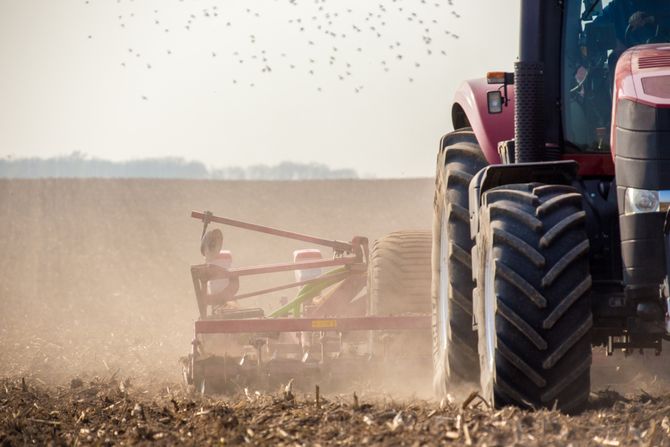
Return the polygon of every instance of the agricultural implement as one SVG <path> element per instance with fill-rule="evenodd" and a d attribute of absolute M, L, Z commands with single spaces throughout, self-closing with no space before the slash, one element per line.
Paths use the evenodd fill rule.
<path fill-rule="evenodd" d="M 203 222 L 201 250 L 206 262 L 190 267 L 199 314 L 194 326 L 192 351 L 184 363 L 184 380 L 201 393 L 238 391 L 247 387 L 271 389 L 290 381 L 296 388 L 307 388 L 317 383 L 325 389 L 335 389 L 339 384 L 374 377 L 375 371 L 388 370 L 390 364 L 398 365 L 397 346 L 416 336 L 429 335 L 430 259 L 430 232 L 394 233 L 376 242 L 370 251 L 367 238 L 356 236 L 348 242 L 326 239 L 217 216 L 209 212 L 192 212 L 191 216 Z M 217 224 L 262 233 L 332 250 L 332 256 L 324 259 L 320 250 L 314 248 L 295 250 L 292 262 L 232 268 L 232 254 L 222 249 L 222 234 L 219 229 L 207 230 Z M 253 291 L 239 293 L 240 281 L 283 272 L 293 272 L 296 280 Z M 250 298 L 267 299 L 289 290 L 298 290 L 297 296 L 266 313 L 268 306 L 244 307 L 242 303 Z M 423 349 L 418 350 L 418 356 L 430 362 L 429 344 L 424 341 Z M 411 362 L 417 361 L 406 351 L 401 357 Z M 402 280 L 405 275 L 404 286 L 398 288 L 394 280 Z M 413 249 L 420 255 L 411 257 Z"/>

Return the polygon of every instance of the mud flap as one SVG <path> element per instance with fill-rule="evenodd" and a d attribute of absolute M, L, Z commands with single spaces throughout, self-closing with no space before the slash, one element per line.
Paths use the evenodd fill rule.
<path fill-rule="evenodd" d="M 473 240 L 476 238 L 479 227 L 479 218 L 478 213 L 480 209 L 482 196 L 488 190 L 500 186 L 513 184 L 537 182 L 558 185 L 571 185 L 577 176 L 579 165 L 573 160 L 564 160 L 560 161 L 550 161 L 535 163 L 525 163 L 490 165 L 479 171 L 471 180 L 469 186 L 469 203 L 471 236 Z"/>

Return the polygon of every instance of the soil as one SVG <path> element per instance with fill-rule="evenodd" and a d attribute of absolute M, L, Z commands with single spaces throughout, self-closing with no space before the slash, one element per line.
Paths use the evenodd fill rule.
<path fill-rule="evenodd" d="M 188 353 L 196 311 L 188 265 L 201 262 L 199 247 L 201 224 L 189 217 L 190 210 L 209 210 L 222 215 L 341 240 L 360 234 L 372 239 L 397 229 L 425 229 L 431 227 L 432 179 L 400 180 L 283 182 L 236 182 L 153 180 L 0 180 L 0 443 L 6 445 L 43 444 L 161 444 L 356 445 L 370 444 L 401 445 L 670 445 L 670 396 L 663 372 L 670 371 L 667 356 L 656 359 L 650 356 L 610 359 L 608 374 L 596 375 L 589 410 L 572 417 L 551 411 L 492 410 L 470 389 L 460 389 L 450 401 L 438 402 L 412 398 L 416 390 L 399 387 L 380 391 L 357 383 L 351 392 L 321 396 L 317 405 L 315 392 L 246 390 L 235 396 L 199 397 L 181 383 L 179 358 Z M 293 249 L 310 247 L 224 227 L 224 248 L 232 250 L 235 266 L 290 260 Z M 242 282 L 242 291 L 266 287 L 278 278 Z M 279 303 L 279 295 L 248 303 L 270 309 Z"/>
<path fill-rule="evenodd" d="M 611 391 L 594 394 L 589 409 L 578 416 L 569 416 L 553 411 L 523 411 L 510 407 L 493 412 L 475 395 L 463 401 L 439 404 L 421 401 L 394 401 L 389 396 L 336 395 L 316 400 L 314 395 L 297 395 L 281 392 L 271 394 L 250 392 L 245 395 L 222 399 L 213 399 L 189 395 L 181 386 L 172 384 L 135 386 L 128 381 L 97 378 L 91 381 L 73 380 L 69 386 L 48 388 L 16 379 L 4 380 L 0 388 L 0 437 L 4 445 L 38 444 L 63 445 L 94 444 L 98 445 L 154 443 L 168 445 L 248 444 L 254 445 L 401 445 L 562 446 L 566 445 L 639 446 L 670 446 L 670 395 L 656 396 L 642 394 L 630 399 Z"/>

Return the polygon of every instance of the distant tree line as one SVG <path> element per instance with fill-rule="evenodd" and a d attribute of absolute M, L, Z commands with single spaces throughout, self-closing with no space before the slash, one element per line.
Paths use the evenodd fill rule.
<path fill-rule="evenodd" d="M 79 151 L 69 155 L 47 158 L 0 158 L 0 178 L 162 178 L 185 179 L 259 180 L 297 180 L 358 178 L 357 172 L 352 169 L 332 169 L 327 165 L 316 163 L 306 163 L 284 162 L 272 166 L 260 164 L 247 167 L 239 167 L 209 168 L 199 161 L 188 161 L 182 158 L 169 157 L 140 159 L 124 161 L 113 161 L 88 157 Z"/>

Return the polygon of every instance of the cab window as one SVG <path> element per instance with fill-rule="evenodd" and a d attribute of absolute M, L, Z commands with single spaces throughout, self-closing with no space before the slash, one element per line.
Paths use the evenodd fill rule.
<path fill-rule="evenodd" d="M 564 138 L 569 150 L 592 152 L 608 152 L 611 121 L 612 93 L 616 63 L 623 52 L 633 46 L 650 43 L 670 42 L 670 1 L 660 0 L 567 0 L 566 5 L 563 39 L 562 94 Z"/>

